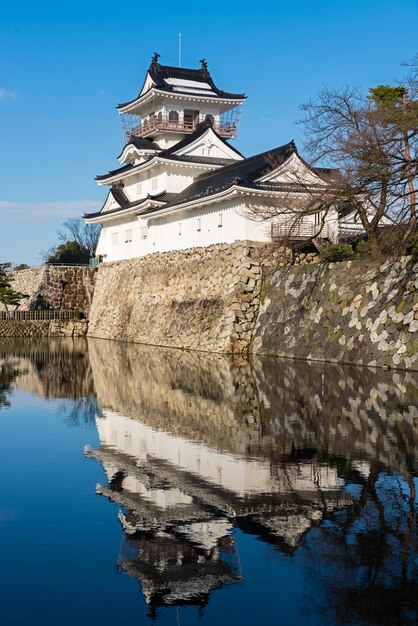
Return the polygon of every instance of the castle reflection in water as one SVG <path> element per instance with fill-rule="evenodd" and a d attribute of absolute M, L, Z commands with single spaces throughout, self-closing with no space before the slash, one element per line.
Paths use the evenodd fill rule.
<path fill-rule="evenodd" d="M 77 352 L 77 374 L 42 362 L 42 347 L 38 346 L 36 359 L 30 349 L 15 355 L 21 372 L 18 385 L 28 389 L 44 385 L 50 394 L 58 394 L 61 384 L 77 386 L 74 398 L 90 399 L 88 416 L 96 421 L 101 445 L 84 453 L 102 464 L 108 482 L 97 486 L 97 492 L 118 504 L 124 539 L 118 561 L 119 568 L 137 579 L 152 613 L 159 606 L 190 604 L 204 606 L 213 590 L 242 581 L 246 573 L 241 569 L 234 529 L 253 534 L 291 556 L 299 551 L 308 574 L 326 582 L 327 601 L 333 608 L 335 623 L 345 623 L 357 610 L 363 620 L 379 624 L 395 623 L 406 610 L 415 617 L 418 587 L 417 496 L 418 374 L 325 364 L 234 358 L 93 340 L 78 350 L 68 347 L 68 360 L 74 364 Z"/>

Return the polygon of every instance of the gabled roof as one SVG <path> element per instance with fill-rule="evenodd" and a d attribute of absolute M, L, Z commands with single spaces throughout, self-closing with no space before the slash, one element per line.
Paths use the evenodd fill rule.
<path fill-rule="evenodd" d="M 223 138 L 214 130 L 213 125 L 210 119 L 206 119 L 197 125 L 195 129 L 191 134 L 187 135 L 182 139 L 171 147 L 165 151 L 165 154 L 174 154 L 188 146 L 192 144 L 199 138 L 205 134 L 210 128 L 218 139 L 231 150 L 241 157 L 244 157 L 239 151 L 226 140 Z"/>
<path fill-rule="evenodd" d="M 235 161 L 228 165 L 211 172 L 205 173 L 197 177 L 193 183 L 182 192 L 177 195 L 174 202 L 169 205 L 173 206 L 189 202 L 198 198 L 213 195 L 234 185 L 243 185 L 250 184 L 264 173 L 284 162 L 293 154 L 298 152 L 295 145 L 293 141 L 280 147 L 258 154 L 246 159 Z"/>
<path fill-rule="evenodd" d="M 143 95 L 152 89 L 188 96 L 196 96 L 241 101 L 246 98 L 245 94 L 237 94 L 226 92 L 220 89 L 214 84 L 206 63 L 204 59 L 200 60 L 201 65 L 200 69 L 181 68 L 179 67 L 161 65 L 158 61 L 159 55 L 155 53 L 148 70 L 146 78 L 139 94 L 135 99 L 118 105 L 117 108 L 121 109 L 135 102 Z M 152 83 L 150 87 L 148 87 L 149 81 L 147 81 L 148 76 Z M 148 88 L 144 90 L 145 85 Z"/>
<path fill-rule="evenodd" d="M 133 136 L 131 136 L 127 144 L 123 148 L 121 154 L 117 158 L 119 159 L 122 155 L 126 148 L 131 145 L 139 150 L 152 151 L 156 152 L 162 149 L 154 142 L 151 139 Z"/>
<path fill-rule="evenodd" d="M 152 154 L 141 163 L 136 165 L 128 164 L 114 170 L 109 171 L 107 174 L 95 176 L 97 181 L 103 181 L 116 175 L 122 174 L 136 168 L 141 168 L 144 164 L 149 162 L 155 156 L 162 158 L 184 162 L 219 165 L 226 165 L 230 163 L 232 159 L 213 158 L 209 157 L 186 155 L 177 155 L 176 153 L 194 142 L 203 135 L 210 129 L 222 143 L 239 156 L 243 158 L 243 155 L 224 139 L 217 134 L 213 129 L 210 121 L 206 120 L 197 125 L 194 131 L 168 149 L 162 151 L 155 142 L 145 139 L 133 137 L 123 149 L 122 154 L 126 147 L 131 144 L 141 149 L 155 149 L 149 146 L 155 146 L 156 155 Z M 141 146 L 148 146 L 146 148 Z"/>
<path fill-rule="evenodd" d="M 262 192 L 280 192 L 303 193 L 307 187 L 300 183 L 287 182 L 259 182 L 260 178 L 284 164 L 294 155 L 299 157 L 295 143 L 292 141 L 287 144 L 242 160 L 235 160 L 217 169 L 201 174 L 185 189 L 179 193 L 173 194 L 164 193 L 148 199 L 162 203 L 149 206 L 144 206 L 141 215 L 145 216 L 159 211 L 178 207 L 202 199 L 208 199 L 221 193 L 240 188 L 243 192 L 251 190 Z M 324 175 L 329 178 L 336 170 L 324 170 L 320 168 L 314 168 L 306 164 L 309 169 L 318 175 Z M 138 203 L 131 203 L 131 207 L 135 206 L 140 210 L 146 199 Z M 179 159 L 183 160 L 185 156 L 168 155 L 164 158 Z M 100 212 L 94 214 L 90 214 L 85 217 L 98 217 Z"/>
<path fill-rule="evenodd" d="M 148 194 L 146 197 L 136 201 L 130 201 L 126 195 L 122 187 L 118 186 L 112 186 L 106 199 L 111 195 L 113 196 L 120 206 L 108 211 L 103 212 L 103 208 L 99 211 L 92 213 L 87 213 L 82 217 L 89 219 L 104 216 L 112 215 L 131 208 L 135 207 L 139 208 L 143 205 L 150 202 L 156 204 L 158 209 L 167 204 L 173 202 L 178 194 L 174 193 L 169 193 L 165 191 L 159 193 L 155 195 Z"/>

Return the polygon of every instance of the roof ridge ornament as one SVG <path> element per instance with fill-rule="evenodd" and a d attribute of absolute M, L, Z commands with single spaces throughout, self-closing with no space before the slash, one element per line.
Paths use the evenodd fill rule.
<path fill-rule="evenodd" d="M 205 58 L 204 58 L 199 61 L 199 62 L 201 65 L 201 69 L 204 73 L 209 74 L 208 65 L 208 64 Z"/>
<path fill-rule="evenodd" d="M 155 52 L 154 53 L 152 57 L 151 64 L 154 66 L 158 64 L 159 59 L 161 55 L 159 53 Z"/>

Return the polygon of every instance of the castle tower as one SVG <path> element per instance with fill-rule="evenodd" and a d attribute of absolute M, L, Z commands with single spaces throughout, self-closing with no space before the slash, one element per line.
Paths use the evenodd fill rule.
<path fill-rule="evenodd" d="M 133 137 L 151 139 L 163 149 L 169 148 L 194 131 L 198 124 L 204 121 L 209 122 L 221 138 L 230 139 L 236 136 L 240 110 L 245 98 L 245 94 L 235 94 L 222 91 L 214 84 L 206 61 L 202 58 L 200 69 L 193 69 L 160 65 L 159 55 L 155 53 L 149 67 L 140 93 L 134 100 L 118 105 L 117 109 L 121 117 L 126 143 Z"/>

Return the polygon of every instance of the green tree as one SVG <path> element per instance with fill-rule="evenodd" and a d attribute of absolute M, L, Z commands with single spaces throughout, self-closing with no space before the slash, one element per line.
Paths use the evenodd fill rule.
<path fill-rule="evenodd" d="M 9 306 L 17 306 L 20 304 L 21 300 L 28 297 L 27 295 L 13 289 L 12 285 L 13 279 L 10 274 L 11 263 L 5 262 L 0 264 L 0 302 L 5 308 L 8 315 L 9 313 Z"/>
<path fill-rule="evenodd" d="M 69 241 L 59 245 L 49 253 L 49 255 L 46 260 L 47 263 L 74 263 L 85 264 L 89 262 L 90 256 L 88 250 L 75 241 Z"/>

